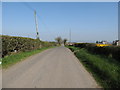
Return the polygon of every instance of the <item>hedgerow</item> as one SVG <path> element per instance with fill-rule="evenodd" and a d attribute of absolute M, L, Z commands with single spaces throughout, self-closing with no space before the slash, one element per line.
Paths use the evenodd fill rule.
<path fill-rule="evenodd" d="M 40 41 L 39 39 L 34 39 L 30 38 L 22 37 L 8 36 L 2 35 L 2 57 L 3 57 L 10 54 L 14 52 L 21 52 L 34 50 L 39 48 L 44 47 L 52 46 L 53 44 L 54 43 Z"/>
<path fill-rule="evenodd" d="M 96 54 L 102 55 L 107 57 L 111 57 L 120 62 L 120 46 L 108 46 L 100 47 L 96 46 L 96 44 L 82 43 L 77 43 L 73 45 L 76 47 L 82 48 L 86 48 L 89 52 Z"/>
<path fill-rule="evenodd" d="M 74 52 L 74 53 L 77 57 L 83 64 L 87 69 L 90 73 L 91 72 L 95 79 L 99 82 L 102 87 L 104 87 L 105 90 L 108 89 L 113 90 L 119 88 L 120 88 L 120 67 L 119 63 L 116 62 L 116 60 L 104 57 L 103 57 L 100 55 L 96 55 L 89 52 L 88 51 L 88 50 L 84 48 L 68 47 L 70 50 Z"/>

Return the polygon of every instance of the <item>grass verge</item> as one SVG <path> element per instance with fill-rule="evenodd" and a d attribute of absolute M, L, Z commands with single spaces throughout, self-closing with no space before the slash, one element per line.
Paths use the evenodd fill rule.
<path fill-rule="evenodd" d="M 93 76 L 100 85 L 105 89 L 109 89 L 120 88 L 120 66 L 118 61 L 118 63 L 113 59 L 106 58 L 99 55 L 97 55 L 89 53 L 86 49 L 82 48 L 82 49 L 74 47 L 67 47 L 70 48 L 73 52 L 74 50 L 75 54 L 80 61 L 86 68 L 90 73 L 92 73 Z"/>
<path fill-rule="evenodd" d="M 9 56 L 4 57 L 2 60 L 2 68 L 5 69 L 6 69 L 14 64 L 16 64 L 16 63 L 21 61 L 25 59 L 30 56 L 34 55 L 43 51 L 49 48 L 54 48 L 52 47 L 45 47 L 43 48 L 31 51 L 21 52 L 13 54 Z"/>

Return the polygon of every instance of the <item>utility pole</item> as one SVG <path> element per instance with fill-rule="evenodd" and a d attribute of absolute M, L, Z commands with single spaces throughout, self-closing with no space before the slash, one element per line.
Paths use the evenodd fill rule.
<path fill-rule="evenodd" d="M 36 11 L 34 10 L 35 22 L 36 26 L 36 30 L 37 36 L 36 34 L 36 39 L 39 39 L 38 26 L 37 18 L 36 15 Z"/>
<path fill-rule="evenodd" d="M 118 44 L 120 47 L 120 0 L 118 3 Z"/>
<path fill-rule="evenodd" d="M 118 39 L 120 42 L 120 17 L 118 17 Z M 120 16 L 120 0 L 118 3 L 118 16 Z"/>
<path fill-rule="evenodd" d="M 71 28 L 69 31 L 69 43 L 71 43 Z"/>

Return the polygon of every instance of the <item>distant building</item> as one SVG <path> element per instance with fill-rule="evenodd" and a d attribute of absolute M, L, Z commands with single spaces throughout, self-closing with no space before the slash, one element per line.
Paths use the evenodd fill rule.
<path fill-rule="evenodd" d="M 117 41 L 117 46 L 120 46 L 120 40 Z"/>
<path fill-rule="evenodd" d="M 106 41 L 96 41 L 96 43 L 101 44 L 108 44 L 108 42 Z"/>
<path fill-rule="evenodd" d="M 115 40 L 114 42 L 113 40 L 113 45 L 115 45 L 120 46 L 120 40 Z"/>
<path fill-rule="evenodd" d="M 68 43 L 66 44 L 68 45 L 73 46 L 75 42 L 70 42 Z"/>
<path fill-rule="evenodd" d="M 108 44 L 108 42 L 106 41 L 101 41 L 102 44 Z"/>

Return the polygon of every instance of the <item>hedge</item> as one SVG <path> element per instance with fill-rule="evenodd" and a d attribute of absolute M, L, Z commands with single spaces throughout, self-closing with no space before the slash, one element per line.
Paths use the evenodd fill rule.
<path fill-rule="evenodd" d="M 96 44 L 82 43 L 77 43 L 73 45 L 76 47 L 82 48 L 86 48 L 88 51 L 93 53 L 96 54 L 102 55 L 107 57 L 111 57 L 120 62 L 120 46 L 107 46 L 101 47 L 97 47 Z"/>
<path fill-rule="evenodd" d="M 37 49 L 43 47 L 47 47 L 53 45 L 53 43 L 45 42 L 41 41 L 38 39 L 34 39 L 30 38 L 22 37 L 8 36 L 2 35 L 2 57 L 3 57 L 10 54 L 14 52 L 29 51 Z"/>

